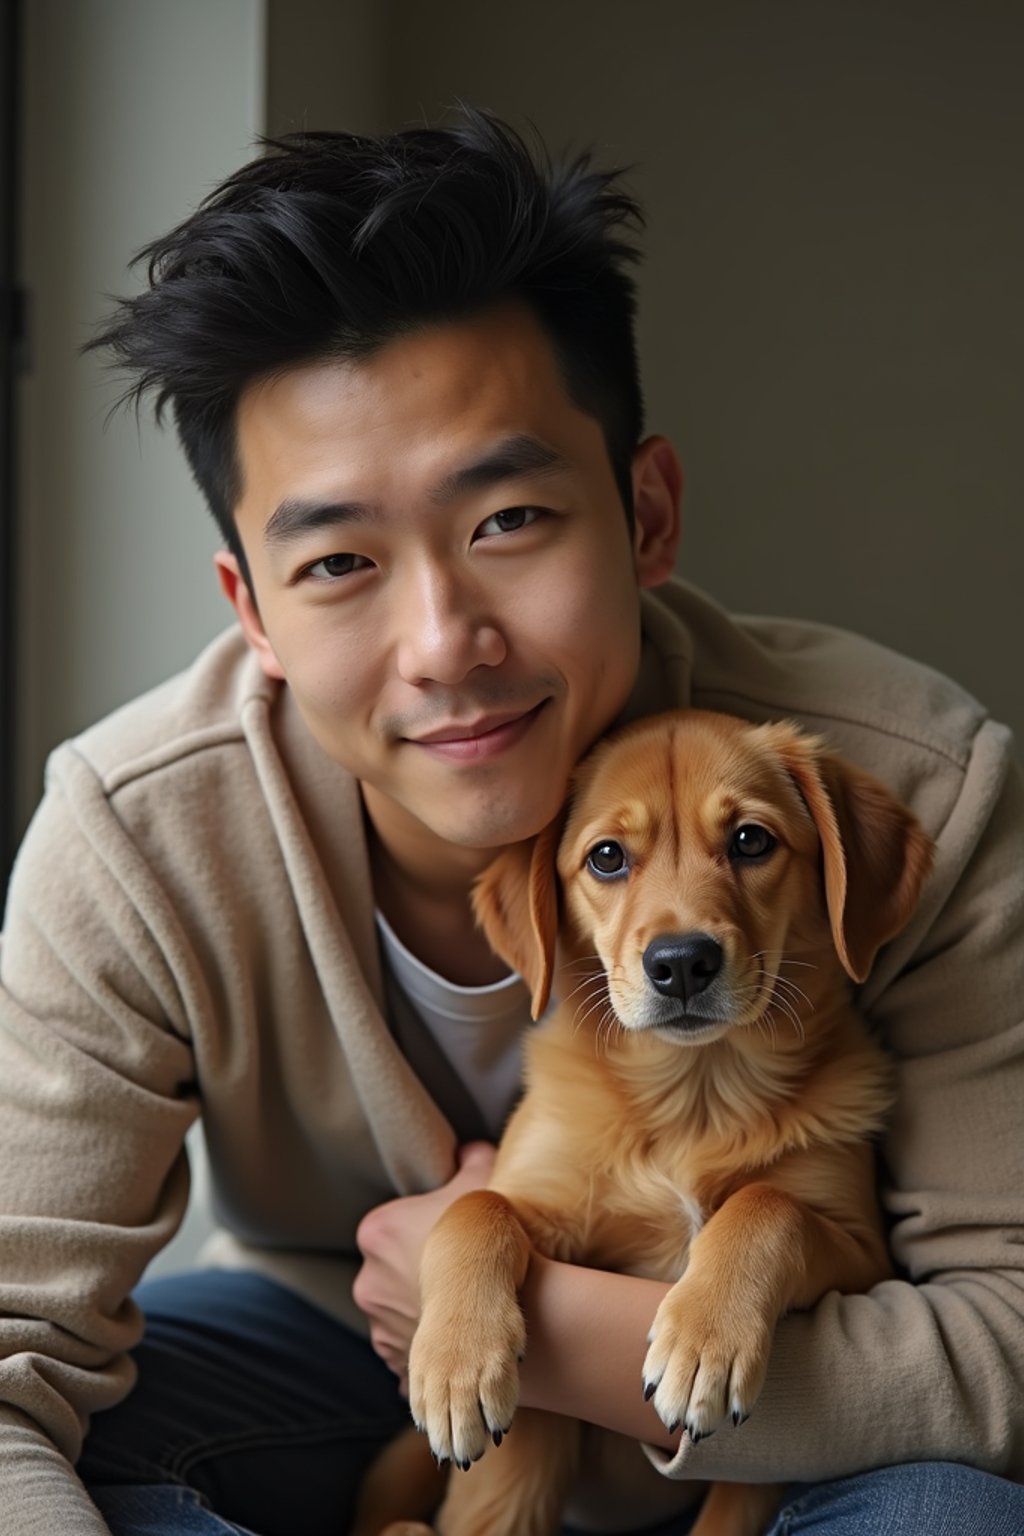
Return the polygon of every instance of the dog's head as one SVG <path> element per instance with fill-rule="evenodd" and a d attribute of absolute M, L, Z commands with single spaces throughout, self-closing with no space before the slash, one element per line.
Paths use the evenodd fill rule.
<path fill-rule="evenodd" d="M 749 1024 L 815 987 L 815 970 L 835 971 L 835 958 L 854 981 L 866 978 L 879 948 L 906 924 L 931 863 L 931 844 L 913 817 L 881 784 L 787 723 L 754 726 L 710 711 L 679 711 L 638 722 L 598 746 L 576 771 L 564 816 L 530 842 L 505 851 L 483 874 L 473 894 L 476 914 L 494 949 L 523 976 L 531 990 L 534 1018 L 541 1014 L 551 993 L 557 950 L 562 994 L 599 969 L 613 1010 L 626 1029 L 651 1029 L 684 1043 L 702 1043 L 738 1024 Z"/>

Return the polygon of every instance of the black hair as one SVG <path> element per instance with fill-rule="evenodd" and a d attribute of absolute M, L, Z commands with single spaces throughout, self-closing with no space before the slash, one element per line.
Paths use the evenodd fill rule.
<path fill-rule="evenodd" d="M 262 141 L 266 152 L 230 176 L 184 222 L 140 252 L 135 261 L 148 261 L 149 288 L 119 305 L 89 347 L 107 347 L 133 380 L 121 398 L 139 408 L 144 394 L 155 390 L 158 421 L 169 402 L 192 473 L 252 589 L 233 514 L 241 489 L 235 434 L 236 403 L 248 383 L 320 359 L 357 360 L 414 328 L 461 319 L 511 299 L 530 305 L 552 343 L 571 399 L 601 424 L 627 517 L 632 517 L 631 458 L 642 432 L 643 408 L 634 336 L 635 284 L 624 267 L 639 254 L 630 236 L 643 223 L 638 204 L 621 186 L 621 172 L 596 170 L 587 152 L 559 165 L 497 117 L 465 106 L 449 126 L 417 127 L 379 138 L 339 132 L 302 132 Z"/>

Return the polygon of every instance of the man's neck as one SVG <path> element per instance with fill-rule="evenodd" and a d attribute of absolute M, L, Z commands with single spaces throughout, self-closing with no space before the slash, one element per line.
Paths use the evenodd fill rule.
<path fill-rule="evenodd" d="M 381 802 L 370 787 L 362 786 L 375 902 L 403 944 L 421 961 L 447 980 L 466 986 L 485 985 L 508 975 L 508 967 L 495 955 L 474 923 L 470 901 L 472 884 L 498 851 L 460 847 L 444 841 L 416 822 L 391 815 L 392 807 Z"/>

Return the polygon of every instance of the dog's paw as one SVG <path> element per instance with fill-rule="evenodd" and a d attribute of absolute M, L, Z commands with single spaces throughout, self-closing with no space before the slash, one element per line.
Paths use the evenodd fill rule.
<path fill-rule="evenodd" d="M 763 1386 L 773 1332 L 749 1305 L 721 1295 L 713 1296 L 683 1277 L 661 1302 L 649 1334 L 649 1346 L 643 1369 L 644 1392 L 670 1431 L 682 1425 L 695 1443 L 713 1432 L 727 1418 L 737 1426 L 747 1418 Z"/>
<path fill-rule="evenodd" d="M 486 1311 L 451 1303 L 426 1307 L 412 1344 L 409 1363 L 409 1401 L 415 1424 L 428 1435 L 432 1452 L 439 1461 L 451 1461 L 465 1470 L 483 1455 L 489 1443 L 499 1444 L 510 1426 L 518 1399 L 520 1362 L 525 1352 L 525 1324 L 515 1295 Z"/>

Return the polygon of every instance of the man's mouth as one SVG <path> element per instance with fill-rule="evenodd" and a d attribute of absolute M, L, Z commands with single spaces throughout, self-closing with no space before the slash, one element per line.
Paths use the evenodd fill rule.
<path fill-rule="evenodd" d="M 529 730 L 548 701 L 544 699 L 529 710 L 508 711 L 479 717 L 471 721 L 453 721 L 417 736 L 404 738 L 408 743 L 432 754 L 452 761 L 481 760 L 496 756 L 518 742 Z"/>

